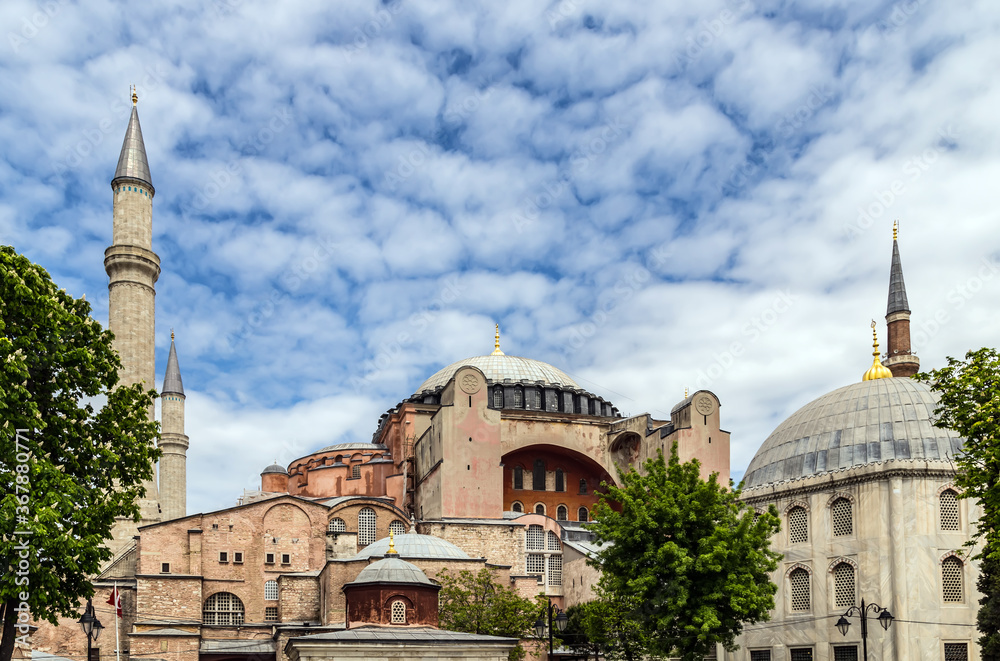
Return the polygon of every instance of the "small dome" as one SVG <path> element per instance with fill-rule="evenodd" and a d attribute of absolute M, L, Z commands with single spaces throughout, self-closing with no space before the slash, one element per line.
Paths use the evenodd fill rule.
<path fill-rule="evenodd" d="M 435 585 L 420 568 L 397 557 L 388 557 L 371 564 L 363 569 L 354 581 L 347 585 L 356 585 L 370 583 L 379 583 Z"/>
<path fill-rule="evenodd" d="M 287 475 L 287 470 L 282 466 L 276 463 L 267 467 L 262 471 L 261 475 L 270 474 L 282 474 Z"/>
<path fill-rule="evenodd" d="M 939 399 L 927 385 L 909 378 L 895 377 L 864 381 L 835 390 L 805 405 L 780 424 L 761 446 L 748 467 L 744 479 L 747 489 L 789 480 L 799 479 L 863 465 L 895 460 L 950 461 L 961 450 L 962 440 L 954 431 L 933 427 L 933 412 Z"/>
<path fill-rule="evenodd" d="M 470 366 L 478 368 L 491 383 L 502 383 L 507 378 L 513 383 L 533 383 L 540 382 L 544 385 L 550 385 L 576 389 L 581 388 L 574 380 L 556 367 L 543 362 L 527 358 L 502 354 L 472 357 L 451 364 L 440 370 L 425 381 L 416 391 L 416 395 L 437 390 L 446 385 L 460 368 Z"/>
<path fill-rule="evenodd" d="M 431 559 L 469 559 L 468 555 L 452 543 L 434 536 L 415 534 L 403 534 L 394 536 L 394 547 L 399 557 Z M 362 559 L 386 555 L 390 545 L 390 538 L 386 537 L 378 540 L 367 546 L 358 553 L 354 559 Z"/>

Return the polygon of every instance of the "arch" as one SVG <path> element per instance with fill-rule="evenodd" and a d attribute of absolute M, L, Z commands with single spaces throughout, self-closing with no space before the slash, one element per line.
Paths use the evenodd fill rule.
<path fill-rule="evenodd" d="M 244 623 L 245 614 L 243 602 L 237 595 L 227 592 L 217 592 L 208 597 L 204 602 L 203 611 L 203 623 L 214 625 L 240 625 Z"/>
<path fill-rule="evenodd" d="M 390 624 L 403 625 L 407 624 L 406 611 L 406 603 L 401 599 L 396 598 L 391 602 L 390 611 Z"/>
<path fill-rule="evenodd" d="M 944 531 L 959 531 L 961 527 L 960 507 L 958 501 L 959 495 L 955 489 L 951 488 L 946 488 L 939 491 L 938 497 L 939 513 L 939 521 L 940 529 Z"/>
<path fill-rule="evenodd" d="M 374 509 L 370 507 L 365 507 L 358 512 L 358 544 L 362 546 L 366 546 L 376 541 L 376 535 L 377 515 Z"/>
<path fill-rule="evenodd" d="M 830 505 L 831 527 L 833 535 L 839 537 L 853 535 L 853 505 L 849 499 L 843 497 L 839 497 L 833 501 Z"/>
<path fill-rule="evenodd" d="M 963 489 L 957 486 L 953 482 L 949 482 L 942 485 L 937 489 L 937 494 L 939 497 L 941 493 L 947 490 L 951 490 L 959 494 L 963 493 Z"/>
<path fill-rule="evenodd" d="M 524 389 L 520 386 L 516 386 L 513 391 L 513 408 L 521 409 L 524 408 Z"/>
<path fill-rule="evenodd" d="M 809 541 L 809 534 L 808 511 L 804 508 L 800 506 L 795 506 L 786 510 L 788 522 L 788 535 L 789 543 L 793 544 L 800 543 L 805 543 Z"/>
<path fill-rule="evenodd" d="M 785 574 L 786 578 L 796 569 L 804 569 L 811 577 L 813 572 L 810 566 L 802 563 L 792 563 L 786 570 Z"/>
<path fill-rule="evenodd" d="M 839 565 L 845 563 L 851 565 L 855 570 L 859 570 L 859 565 L 854 559 L 844 556 L 840 556 L 835 558 L 830 562 L 828 570 L 831 573 L 833 573 L 835 568 Z"/>
<path fill-rule="evenodd" d="M 842 492 L 838 491 L 833 493 L 828 500 L 827 505 L 830 508 L 838 499 L 846 499 L 850 504 L 855 505 L 856 503 L 856 499 L 854 495 L 847 492 Z"/>
<path fill-rule="evenodd" d="M 561 541 L 558 535 L 550 530 L 546 532 L 546 550 L 551 551 L 561 551 L 562 549 Z"/>
<path fill-rule="evenodd" d="M 557 508 L 556 521 L 568 521 L 568 509 L 566 505 L 560 504 Z"/>
<path fill-rule="evenodd" d="M 346 532 L 346 522 L 341 517 L 335 517 L 329 520 L 328 527 L 328 532 Z"/>
<path fill-rule="evenodd" d="M 523 513 L 523 504 L 518 501 L 514 501 L 511 506 L 511 511 L 521 513 Z"/>
<path fill-rule="evenodd" d="M 526 534 L 526 550 L 544 550 L 545 544 L 545 531 L 542 525 L 531 524 L 527 527 Z"/>
<path fill-rule="evenodd" d="M 949 553 L 941 560 L 942 594 L 942 598 L 945 603 L 962 603 L 965 601 L 964 594 L 964 572 L 965 564 L 961 558 L 955 553 Z"/>
<path fill-rule="evenodd" d="M 536 503 L 533 510 L 535 514 L 546 515 L 545 503 L 538 502 L 540 503 Z"/>
<path fill-rule="evenodd" d="M 279 585 L 277 580 L 271 579 L 264 582 L 264 597 L 265 601 L 277 601 L 279 598 Z"/>
<path fill-rule="evenodd" d="M 809 611 L 811 608 L 811 575 L 808 570 L 800 566 L 792 569 L 788 574 L 791 610 L 798 612 Z"/>
<path fill-rule="evenodd" d="M 504 397 L 503 388 L 500 386 L 496 386 L 493 390 L 493 395 L 492 400 L 493 408 L 500 409 L 504 408 Z"/>
<path fill-rule="evenodd" d="M 578 522 L 589 522 L 589 513 L 586 507 L 581 506 L 578 510 Z"/>
<path fill-rule="evenodd" d="M 837 608 L 847 608 L 855 605 L 856 597 L 856 567 L 851 563 L 843 561 L 838 563 L 833 567 L 832 571 L 834 579 L 834 606 Z"/>
<path fill-rule="evenodd" d="M 787 514 L 790 510 L 796 507 L 800 507 L 806 510 L 808 513 L 810 509 L 807 502 L 798 500 L 793 500 L 784 508 L 783 513 Z"/>

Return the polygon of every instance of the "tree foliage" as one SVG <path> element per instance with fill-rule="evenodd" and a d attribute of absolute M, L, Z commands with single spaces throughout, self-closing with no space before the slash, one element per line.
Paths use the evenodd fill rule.
<path fill-rule="evenodd" d="M 477 573 L 462 569 L 457 576 L 444 569 L 436 577 L 443 586 L 439 594 L 439 626 L 444 629 L 479 634 L 524 639 L 534 637 L 534 625 L 544 607 L 539 601 L 533 601 L 521 596 L 511 588 L 498 582 L 494 571 L 485 567 Z M 520 661 L 526 655 L 523 647 L 519 641 L 510 654 L 509 661 Z"/>
<path fill-rule="evenodd" d="M 958 471 L 955 482 L 963 490 L 960 497 L 974 499 L 983 513 L 969 547 L 981 549 L 974 556 L 982 561 L 978 586 L 981 593 L 978 627 L 982 635 L 980 642 L 984 659 L 1000 659 L 1000 490 L 997 485 L 1000 480 L 1000 356 L 995 349 L 984 348 L 967 353 L 963 361 L 948 356 L 946 367 L 919 374 L 915 378 L 928 384 L 941 398 L 935 410 L 935 426 L 953 430 L 964 439 L 962 451 L 955 460 Z"/>
<path fill-rule="evenodd" d="M 136 500 L 144 494 L 143 481 L 153 478 L 153 462 L 160 456 L 154 445 L 159 426 L 147 417 L 155 392 L 145 392 L 138 386 L 116 388 L 120 361 L 112 346 L 112 335 L 89 317 L 91 308 L 85 300 L 77 300 L 57 289 L 46 271 L 6 246 L 0 246 L 0 509 L 0 612 L 3 621 L 0 661 L 9 661 L 17 635 L 25 634 L 30 617 L 56 622 L 57 615 L 75 616 L 80 599 L 94 595 L 90 579 L 112 555 L 104 544 L 117 517 L 139 518 Z M 97 410 L 86 400 L 104 397 L 107 402 Z"/>
<path fill-rule="evenodd" d="M 640 605 L 635 596 L 617 596 L 605 594 L 599 585 L 597 599 L 567 608 L 568 621 L 566 630 L 561 636 L 566 644 L 576 651 L 594 656 L 595 660 L 602 657 L 608 661 L 639 661 L 645 657 L 648 644 L 647 638 L 639 623 L 632 615 Z"/>
<path fill-rule="evenodd" d="M 603 598 L 625 612 L 623 635 L 642 634 L 636 639 L 650 656 L 677 656 L 686 661 L 704 658 L 719 642 L 732 651 L 744 624 L 767 620 L 777 588 L 769 579 L 781 556 L 770 550 L 770 539 L 780 528 L 775 507 L 759 515 L 739 500 L 739 491 L 718 484 L 716 473 L 707 481 L 701 479 L 699 461 L 680 463 L 675 443 L 668 462 L 661 453 L 644 463 L 641 474 L 633 469 L 621 474 L 621 487 L 609 484 L 595 509 L 595 522 L 589 527 L 605 545 L 593 563 L 601 568 L 600 590 Z"/>

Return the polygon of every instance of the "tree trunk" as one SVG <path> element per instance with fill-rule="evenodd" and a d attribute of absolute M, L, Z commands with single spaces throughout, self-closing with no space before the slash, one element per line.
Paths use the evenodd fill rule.
<path fill-rule="evenodd" d="M 3 613 L 2 634 L 0 637 L 0 661 L 10 661 L 14 648 L 16 634 L 15 629 L 15 625 L 18 613 L 15 609 L 18 604 L 12 597 L 4 603 Z"/>

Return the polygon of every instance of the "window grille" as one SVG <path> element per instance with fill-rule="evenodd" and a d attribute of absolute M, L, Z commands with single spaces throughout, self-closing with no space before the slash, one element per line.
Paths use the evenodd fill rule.
<path fill-rule="evenodd" d="M 586 507 L 580 507 L 578 511 L 578 521 L 583 522 L 588 522 L 588 511 Z"/>
<path fill-rule="evenodd" d="M 945 559 L 942 563 L 942 576 L 943 598 L 944 602 L 960 602 L 964 601 L 963 587 L 963 563 L 957 558 L 953 556 Z"/>
<path fill-rule="evenodd" d="M 521 503 L 516 501 L 512 504 L 512 511 L 520 513 L 523 512 L 523 507 Z"/>
<path fill-rule="evenodd" d="M 951 530 L 955 531 L 959 530 L 959 511 L 957 495 L 955 491 L 947 490 L 940 494 L 940 524 L 942 530 Z"/>
<path fill-rule="evenodd" d="M 803 507 L 795 507 L 789 511 L 788 515 L 790 543 L 800 543 L 808 541 L 808 530 L 807 513 Z"/>
<path fill-rule="evenodd" d="M 856 646 L 835 646 L 834 649 L 833 661 L 858 661 L 858 654 Z"/>
<path fill-rule="evenodd" d="M 513 470 L 513 477 L 514 483 L 513 488 L 517 490 L 523 489 L 523 468 L 520 466 L 515 466 Z"/>
<path fill-rule="evenodd" d="M 344 520 L 338 517 L 330 520 L 328 527 L 328 531 L 333 532 L 346 532 L 346 524 Z"/>
<path fill-rule="evenodd" d="M 546 513 L 544 504 L 538 503 L 535 507 L 535 513 L 541 515 L 545 515 Z"/>
<path fill-rule="evenodd" d="M 399 536 L 406 533 L 406 528 L 403 522 L 398 520 L 395 520 L 390 523 L 389 528 L 390 532 L 395 536 Z"/>
<path fill-rule="evenodd" d="M 810 575 L 805 569 L 799 568 L 792 571 L 790 575 L 791 599 L 791 606 L 793 611 L 808 611 L 810 608 Z"/>
<path fill-rule="evenodd" d="M 358 517 L 358 544 L 366 546 L 376 541 L 376 512 L 372 509 L 367 507 L 360 510 Z"/>
<path fill-rule="evenodd" d="M 406 624 L 406 610 L 405 603 L 401 600 L 394 600 L 391 605 L 391 624 Z"/>
<path fill-rule="evenodd" d="M 835 597 L 835 603 L 836 607 L 849 607 L 855 605 L 855 574 L 853 566 L 845 562 L 837 565 L 834 569 Z"/>
<path fill-rule="evenodd" d="M 537 554 L 528 554 L 526 562 L 526 574 L 531 575 L 542 575 L 544 572 L 544 563 L 545 559 L 543 555 Z"/>
<path fill-rule="evenodd" d="M 796 648 L 790 650 L 790 661 L 813 661 L 813 652 L 812 648 Z"/>
<path fill-rule="evenodd" d="M 553 586 L 558 586 L 562 585 L 562 556 L 558 555 L 548 557 L 548 585 Z"/>
<path fill-rule="evenodd" d="M 544 531 L 542 527 L 538 525 L 530 525 L 528 528 L 526 538 L 526 548 L 529 550 L 544 550 Z"/>
<path fill-rule="evenodd" d="M 361 476 L 361 469 L 360 464 L 356 464 L 352 466 L 352 478 L 360 478 Z"/>
<path fill-rule="evenodd" d="M 536 459 L 534 463 L 533 478 L 533 483 L 532 490 L 540 490 L 544 491 L 546 489 L 545 480 L 545 472 L 546 472 L 544 459 Z"/>
<path fill-rule="evenodd" d="M 270 606 L 265 608 L 265 616 L 264 618 L 265 622 L 278 622 L 278 607 Z"/>
<path fill-rule="evenodd" d="M 514 402 L 513 403 L 514 408 L 524 408 L 524 394 L 521 388 L 515 388 L 513 395 Z"/>
<path fill-rule="evenodd" d="M 852 506 L 849 500 L 845 498 L 838 498 L 832 505 L 831 512 L 833 532 L 834 536 L 844 536 L 852 534 L 853 530 L 852 510 Z"/>
<path fill-rule="evenodd" d="M 279 599 L 279 588 L 277 580 L 267 580 L 264 585 L 264 599 L 267 601 L 275 601 Z"/>
<path fill-rule="evenodd" d="M 244 623 L 244 607 L 242 602 L 236 595 L 225 592 L 221 592 L 212 595 L 205 602 L 203 613 L 203 623 L 214 625 L 240 625 Z"/>
<path fill-rule="evenodd" d="M 555 490 L 560 492 L 565 491 L 565 486 L 564 473 L 562 469 L 556 469 L 555 474 Z"/>
<path fill-rule="evenodd" d="M 552 551 L 561 551 L 561 545 L 559 537 L 552 531 L 547 531 L 547 550 Z"/>
<path fill-rule="evenodd" d="M 771 650 L 750 650 L 750 661 L 771 661 Z"/>
<path fill-rule="evenodd" d="M 498 409 L 503 409 L 503 389 L 499 387 L 494 389 L 493 396 L 493 408 Z"/>
<path fill-rule="evenodd" d="M 560 505 L 557 509 L 557 515 L 556 517 L 557 521 L 568 521 L 568 511 L 565 505 Z"/>
<path fill-rule="evenodd" d="M 966 643 L 944 643 L 944 657 L 945 661 L 968 661 L 968 651 Z"/>

